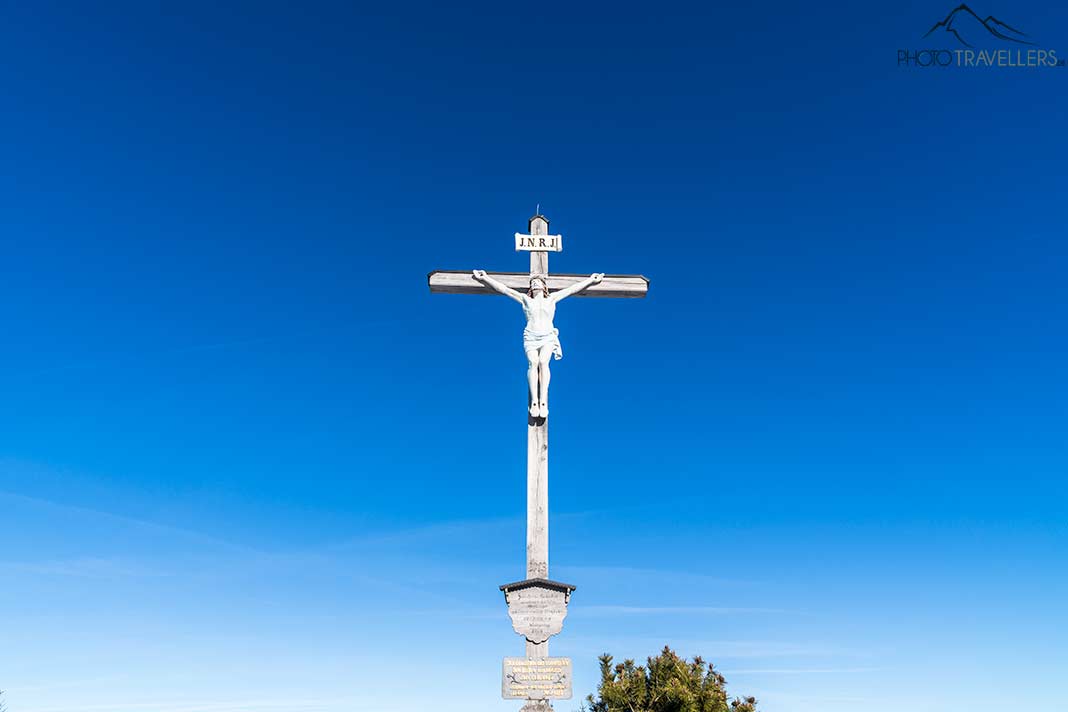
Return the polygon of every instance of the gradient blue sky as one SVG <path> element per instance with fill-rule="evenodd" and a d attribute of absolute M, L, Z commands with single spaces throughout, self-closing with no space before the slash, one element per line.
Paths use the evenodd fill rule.
<path fill-rule="evenodd" d="M 519 308 L 502 298 L 430 296 L 424 278 L 432 268 L 524 269 L 510 241 L 539 203 L 565 241 L 557 271 L 642 272 L 653 280 L 648 300 L 571 300 L 558 315 L 566 356 L 554 369 L 551 574 L 580 587 L 553 653 L 574 657 L 576 700 L 595 687 L 599 652 L 643 658 L 666 644 L 717 662 L 735 694 L 756 694 L 767 712 L 1064 710 L 1068 584 L 1066 249 L 1068 70 L 910 70 L 895 63 L 953 3 L 767 3 L 756 5 L 340 5 L 309 3 L 5 3 L 0 14 L 0 680 L 12 712 L 390 712 L 518 709 L 499 698 L 499 658 L 521 653 L 496 586 L 523 576 L 524 371 Z M 1068 57 L 1068 6 L 1030 1 L 982 5 L 976 11 L 995 14 Z"/>

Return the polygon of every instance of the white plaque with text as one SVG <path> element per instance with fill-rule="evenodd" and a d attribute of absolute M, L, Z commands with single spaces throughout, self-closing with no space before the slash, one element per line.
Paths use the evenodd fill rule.
<path fill-rule="evenodd" d="M 570 658 L 558 657 L 537 658 L 507 657 L 503 659 L 502 682 L 502 697 L 506 699 L 529 699 L 533 700 L 554 699 L 570 699 L 572 695 L 572 662 Z"/>
<path fill-rule="evenodd" d="M 568 592 L 555 588 L 536 586 L 531 586 L 507 592 L 506 597 L 509 615 L 515 632 L 523 636 L 529 641 L 536 644 L 545 642 L 550 637 L 561 632 L 567 611 Z"/>
<path fill-rule="evenodd" d="M 562 235 L 531 235 L 515 233 L 515 247 L 516 251 L 549 251 L 558 252 L 562 251 Z"/>

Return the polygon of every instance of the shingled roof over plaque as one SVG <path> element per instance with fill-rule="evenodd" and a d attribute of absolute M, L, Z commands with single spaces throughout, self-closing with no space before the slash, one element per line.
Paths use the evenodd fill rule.
<path fill-rule="evenodd" d="M 576 590 L 576 586 L 543 578 L 533 578 L 502 585 L 499 587 L 501 591 L 507 592 L 526 588 L 535 587 L 548 588 L 561 591 L 569 594 Z"/>

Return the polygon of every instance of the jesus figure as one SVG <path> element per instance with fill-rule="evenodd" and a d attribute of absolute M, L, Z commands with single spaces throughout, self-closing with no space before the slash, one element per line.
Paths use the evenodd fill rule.
<path fill-rule="evenodd" d="M 560 360 L 562 353 L 558 332 L 553 323 L 557 302 L 602 281 L 604 273 L 596 273 L 575 284 L 550 294 L 545 277 L 535 276 L 530 279 L 529 289 L 527 293 L 510 288 L 487 274 L 484 270 L 473 270 L 474 278 L 499 293 L 509 297 L 520 303 L 527 321 L 523 334 L 523 344 L 528 362 L 528 379 L 530 399 L 529 413 L 531 417 L 544 418 L 548 417 L 548 387 L 550 379 L 549 361 L 553 357 Z"/>

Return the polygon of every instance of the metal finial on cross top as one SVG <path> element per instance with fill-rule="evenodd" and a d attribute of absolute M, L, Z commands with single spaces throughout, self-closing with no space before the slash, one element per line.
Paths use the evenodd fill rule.
<path fill-rule="evenodd" d="M 504 658 L 502 677 L 502 697 L 527 700 L 524 710 L 553 710 L 548 699 L 571 699 L 571 659 L 548 657 L 548 638 L 560 632 L 574 586 L 548 580 L 548 410 L 549 362 L 562 357 L 561 341 L 553 322 L 557 303 L 568 297 L 642 298 L 647 295 L 649 281 L 642 275 L 550 274 L 548 267 L 549 252 L 562 252 L 562 236 L 549 234 L 549 222 L 540 212 L 540 203 L 536 213 L 528 222 L 528 234 L 515 233 L 515 250 L 530 252 L 529 272 L 435 271 L 427 276 L 431 293 L 455 294 L 502 294 L 520 303 L 527 321 L 522 343 L 528 360 L 528 396 L 526 580 L 502 586 L 514 630 L 526 639 L 526 658 Z"/>

